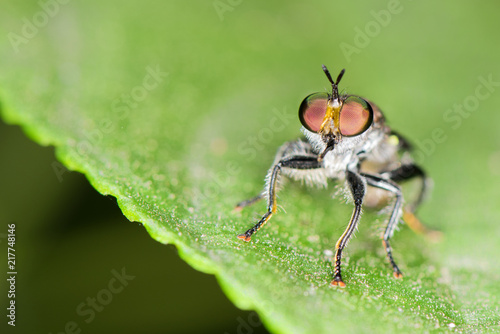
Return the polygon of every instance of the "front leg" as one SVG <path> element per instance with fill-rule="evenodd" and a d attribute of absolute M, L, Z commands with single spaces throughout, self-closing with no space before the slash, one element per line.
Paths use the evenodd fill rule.
<path fill-rule="evenodd" d="M 282 168 L 299 169 L 313 169 L 322 168 L 322 164 L 318 160 L 316 156 L 308 156 L 296 155 L 281 159 L 281 160 L 271 167 L 269 179 L 267 183 L 266 190 L 267 198 L 268 202 L 267 211 L 259 221 L 258 223 L 244 233 L 237 236 L 238 238 L 248 242 L 251 240 L 251 236 L 261 228 L 271 217 L 276 211 L 277 207 L 276 198 L 277 184 Z"/>
<path fill-rule="evenodd" d="M 360 217 L 362 205 L 366 190 L 366 187 L 364 182 L 362 176 L 357 173 L 351 171 L 347 171 L 347 181 L 353 197 L 355 207 L 348 225 L 346 229 L 336 244 L 335 263 L 334 276 L 331 285 L 335 286 L 344 287 L 346 286 L 341 277 L 341 264 L 342 252 L 345 247 L 352 236 L 357 227 Z"/>

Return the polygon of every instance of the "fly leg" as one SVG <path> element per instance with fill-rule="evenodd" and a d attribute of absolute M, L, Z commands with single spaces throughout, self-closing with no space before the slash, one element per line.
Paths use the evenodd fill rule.
<path fill-rule="evenodd" d="M 395 262 L 392 253 L 392 249 L 389 242 L 401 217 L 403 202 L 403 196 L 400 187 L 394 181 L 385 179 L 380 176 L 369 174 L 362 174 L 366 179 L 368 185 L 389 191 L 395 195 L 396 199 L 392 212 L 383 234 L 383 244 L 389 261 L 393 269 L 394 277 L 399 278 L 403 276 L 399 268 Z"/>
<path fill-rule="evenodd" d="M 409 204 L 408 207 L 409 211 L 415 212 L 418 206 L 420 205 L 424 198 L 429 186 L 429 182 L 424 171 L 418 166 L 415 164 L 411 163 L 409 164 L 405 164 L 393 170 L 383 173 L 384 177 L 386 175 L 395 182 L 400 182 L 408 180 L 417 177 L 421 178 L 421 185 L 418 196 L 414 202 Z"/>
<path fill-rule="evenodd" d="M 236 211 L 240 211 L 245 207 L 249 206 L 257 202 L 263 198 L 265 196 L 262 194 L 260 194 L 254 197 L 240 202 L 235 206 L 234 210 Z"/>
<path fill-rule="evenodd" d="M 424 171 L 418 166 L 416 164 L 410 163 L 401 166 L 393 170 L 383 173 L 384 177 L 386 175 L 392 180 L 396 182 L 402 182 L 417 177 L 421 179 L 421 186 L 417 198 L 404 209 L 403 215 L 403 219 L 412 230 L 418 233 L 426 235 L 434 239 L 439 239 L 441 236 L 441 232 L 433 230 L 425 226 L 415 215 L 416 210 L 423 200 L 429 187 L 429 181 Z"/>
<path fill-rule="evenodd" d="M 291 141 L 293 142 L 288 142 L 281 146 L 278 151 L 275 158 L 275 164 L 279 163 L 280 161 L 285 159 L 285 157 L 298 156 L 317 156 L 313 151 L 310 145 L 300 141 Z M 257 195 L 249 199 L 241 201 L 235 206 L 234 211 L 240 211 L 246 207 L 254 204 L 264 198 L 269 193 L 269 189 L 267 187 L 264 191 Z"/>
<path fill-rule="evenodd" d="M 244 233 L 237 236 L 238 238 L 248 242 L 251 240 L 251 236 L 256 232 L 270 219 L 277 209 L 276 196 L 277 188 L 277 184 L 282 168 L 299 169 L 312 169 L 321 168 L 322 164 L 318 160 L 316 156 L 306 156 L 297 155 L 284 158 L 279 161 L 271 167 L 265 191 L 268 203 L 267 207 L 267 211 L 255 225 Z"/>
<path fill-rule="evenodd" d="M 346 286 L 341 276 L 341 264 L 342 252 L 345 247 L 352 236 L 357 227 L 360 217 L 362 204 L 366 190 L 366 187 L 362 177 L 355 172 L 347 171 L 347 181 L 353 197 L 355 207 L 348 225 L 342 236 L 338 240 L 336 244 L 334 277 L 330 285 L 344 287 Z"/>

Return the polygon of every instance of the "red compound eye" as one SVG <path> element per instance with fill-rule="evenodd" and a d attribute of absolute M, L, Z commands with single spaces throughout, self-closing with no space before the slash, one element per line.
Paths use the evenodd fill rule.
<path fill-rule="evenodd" d="M 357 96 L 348 96 L 346 99 L 340 112 L 340 131 L 343 136 L 354 136 L 359 135 L 367 130 L 373 122 L 373 111 L 368 102 Z"/>
<path fill-rule="evenodd" d="M 299 118 L 303 126 L 307 129 L 313 132 L 318 132 L 324 119 L 326 113 L 329 94 L 325 93 L 315 93 L 306 97 L 302 102 L 299 108 Z"/>

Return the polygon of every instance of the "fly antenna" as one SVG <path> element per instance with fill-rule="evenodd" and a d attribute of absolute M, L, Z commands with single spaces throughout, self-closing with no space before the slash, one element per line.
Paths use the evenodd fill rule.
<path fill-rule="evenodd" d="M 343 76 L 345 72 L 345 69 L 342 69 L 338 76 L 336 81 L 334 82 L 329 71 L 325 65 L 323 63 L 322 68 L 323 70 L 328 79 L 332 85 L 332 95 L 335 100 L 336 97 L 337 99 L 339 95 L 338 90 L 338 85 Z"/>
<path fill-rule="evenodd" d="M 323 63 L 322 68 L 323 70 L 328 79 L 333 86 L 334 84 L 334 82 L 329 71 L 325 65 Z"/>

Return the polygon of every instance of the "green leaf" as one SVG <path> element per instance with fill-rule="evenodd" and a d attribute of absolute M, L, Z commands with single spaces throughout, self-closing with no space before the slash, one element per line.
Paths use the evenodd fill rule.
<path fill-rule="evenodd" d="M 494 4 L 414 2 L 409 1 L 335 5 L 326 0 L 307 4 L 293 0 L 285 3 L 221 1 L 184 1 L 127 3 L 90 1 L 64 3 L 56 1 L 5 4 L 0 19 L 6 39 L 0 49 L 0 94 L 3 118 L 10 123 L 22 125 L 28 135 L 40 144 L 55 146 L 58 158 L 69 168 L 82 172 L 99 192 L 115 196 L 126 218 L 142 223 L 155 240 L 176 245 L 182 258 L 198 270 L 216 275 L 223 290 L 238 307 L 256 310 L 271 331 L 304 333 L 340 331 L 496 331 L 500 324 L 498 240 L 500 161 L 497 107 L 499 103 L 498 43 L 493 43 L 499 27 Z M 324 62 L 332 72 L 347 68 L 341 87 L 372 99 L 384 110 L 391 126 L 416 142 L 418 159 L 436 182 L 433 196 L 423 206 L 419 216 L 446 236 L 436 244 L 401 227 L 391 246 L 406 278 L 395 281 L 385 258 L 378 235 L 388 215 L 365 210 L 357 236 L 348 246 L 344 263 L 345 290 L 330 287 L 332 268 L 330 255 L 350 216 L 352 207 L 335 194 L 334 184 L 327 190 L 305 188 L 290 182 L 280 194 L 281 211 L 247 244 L 235 237 L 254 224 L 265 211 L 265 202 L 238 213 L 231 210 L 237 202 L 261 192 L 266 171 L 279 145 L 300 135 L 296 109 L 304 96 L 329 86 L 319 66 Z"/>

